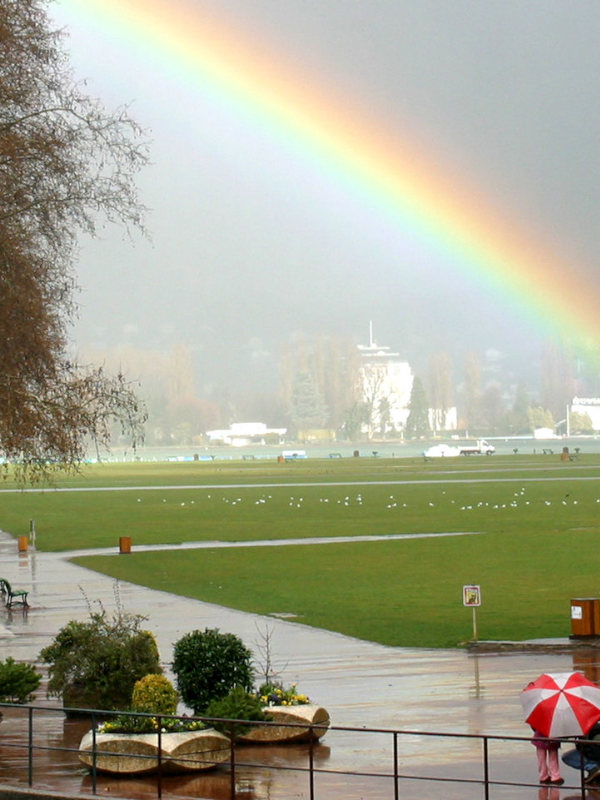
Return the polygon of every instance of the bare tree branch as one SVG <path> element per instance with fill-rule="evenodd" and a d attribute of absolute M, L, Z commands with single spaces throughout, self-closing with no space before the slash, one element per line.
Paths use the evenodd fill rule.
<path fill-rule="evenodd" d="M 148 161 L 147 146 L 140 128 L 123 108 L 107 112 L 97 100 L 88 97 L 72 75 L 63 45 L 63 33 L 52 29 L 46 12 L 48 0 L 0 0 L 0 458 L 17 463 L 23 478 L 34 477 L 54 468 L 75 467 L 84 458 L 89 442 L 107 446 L 115 420 L 135 440 L 139 438 L 146 415 L 124 375 L 108 376 L 103 369 L 74 364 L 67 356 L 67 333 L 76 313 L 74 268 L 79 233 L 94 234 L 101 218 L 143 231 L 144 207 L 138 199 L 135 175 Z"/>

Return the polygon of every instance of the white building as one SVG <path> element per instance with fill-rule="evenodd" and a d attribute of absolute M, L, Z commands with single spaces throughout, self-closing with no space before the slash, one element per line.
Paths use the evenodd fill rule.
<path fill-rule="evenodd" d="M 287 428 L 268 428 L 264 423 L 258 422 L 249 422 L 245 423 L 232 423 L 230 428 L 226 430 L 217 430 L 205 431 L 211 443 L 235 446 L 243 446 L 251 444 L 265 444 L 267 438 L 278 438 L 280 444 L 287 431 Z"/>
<path fill-rule="evenodd" d="M 402 360 L 399 353 L 393 352 L 389 347 L 376 344 L 373 337 L 372 323 L 370 323 L 369 345 L 358 345 L 360 361 L 359 368 L 359 377 L 362 400 L 368 410 L 369 420 L 363 425 L 363 431 L 370 437 L 396 431 L 400 432 L 404 429 L 409 413 L 409 408 L 414 376 L 408 362 Z"/>

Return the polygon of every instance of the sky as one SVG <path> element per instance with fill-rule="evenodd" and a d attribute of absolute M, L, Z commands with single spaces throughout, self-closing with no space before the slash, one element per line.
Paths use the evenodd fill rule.
<path fill-rule="evenodd" d="M 600 9 L 594 0 L 163 0 L 55 0 L 51 16 L 70 33 L 66 43 L 76 75 L 108 108 L 130 103 L 130 114 L 148 131 L 152 163 L 138 179 L 152 241 L 129 240 L 120 229 L 104 228 L 96 241 L 82 241 L 78 270 L 80 313 L 73 339 L 82 350 L 128 345 L 159 350 L 181 342 L 192 350 L 197 367 L 199 392 L 216 382 L 236 388 L 274 375 L 281 345 L 295 335 L 336 335 L 367 344 L 370 320 L 378 343 L 391 346 L 421 372 L 434 351 L 448 350 L 458 364 L 468 351 L 492 352 L 513 372 L 528 375 L 548 338 L 594 337 L 593 316 L 600 303 L 600 149 Z"/>

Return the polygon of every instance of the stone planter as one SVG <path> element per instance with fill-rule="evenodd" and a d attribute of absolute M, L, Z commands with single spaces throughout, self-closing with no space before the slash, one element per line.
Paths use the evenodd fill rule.
<path fill-rule="evenodd" d="M 227 737 L 212 729 L 174 733 L 162 733 L 160 739 L 162 769 L 168 773 L 192 772 L 210 769 L 221 763 L 228 761 L 230 754 L 230 743 Z M 138 734 L 116 733 L 96 733 L 96 769 L 102 773 L 117 774 L 140 775 L 150 774 L 158 770 L 159 758 L 159 737 L 157 733 Z M 79 748 L 79 759 L 85 766 L 92 768 L 94 763 L 93 744 L 93 731 L 88 731 L 82 739 Z"/>
<path fill-rule="evenodd" d="M 296 743 L 319 739 L 325 734 L 330 722 L 329 714 L 326 709 L 315 704 L 305 704 L 293 706 L 271 706 L 263 709 L 274 718 L 270 723 L 262 725 L 253 725 L 251 729 L 237 738 L 239 742 L 250 743 L 271 744 Z M 323 727 L 311 729 L 310 725 L 318 725 Z M 280 726 L 274 723 L 282 723 Z"/>

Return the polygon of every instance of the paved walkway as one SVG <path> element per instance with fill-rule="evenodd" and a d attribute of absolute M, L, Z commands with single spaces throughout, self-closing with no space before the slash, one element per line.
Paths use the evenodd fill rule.
<path fill-rule="evenodd" d="M 86 619 L 90 604 L 100 602 L 108 610 L 115 609 L 118 600 L 128 612 L 145 614 L 158 642 L 163 663 L 171 662 L 173 643 L 190 630 L 212 627 L 237 634 L 258 656 L 265 631 L 270 630 L 272 658 L 285 683 L 297 682 L 300 690 L 329 709 L 333 725 L 385 729 L 524 737 L 528 732 L 522 721 L 519 692 L 526 683 L 544 671 L 584 670 L 591 678 L 598 678 L 597 651 L 586 651 L 576 654 L 554 653 L 470 655 L 464 651 L 392 648 L 301 625 L 282 619 L 253 615 L 125 583 L 115 584 L 113 580 L 68 562 L 65 554 L 34 552 L 19 556 L 15 539 L 0 532 L 0 573 L 18 588 L 30 589 L 29 612 L 0 610 L 0 646 L 3 658 L 32 661 L 69 619 Z M 423 736 L 403 737 L 401 747 L 411 769 L 427 764 L 426 775 L 439 774 L 444 768 L 444 753 L 451 753 L 452 769 L 480 772 L 480 742 L 437 740 L 435 745 Z M 492 778 L 532 782 L 532 788 L 515 794 L 495 792 L 494 797 L 538 798 L 534 750 L 525 742 L 491 742 Z M 352 768 L 363 761 L 373 769 L 379 764 L 389 768 L 389 744 L 373 735 L 358 742 L 351 734 L 330 732 L 324 740 L 331 750 L 327 768 Z M 480 787 L 472 796 L 465 791 L 445 792 L 444 797 L 482 797 Z M 565 768 L 565 777 L 574 784 L 578 775 Z M 411 797 L 426 797 L 424 791 Z"/>

